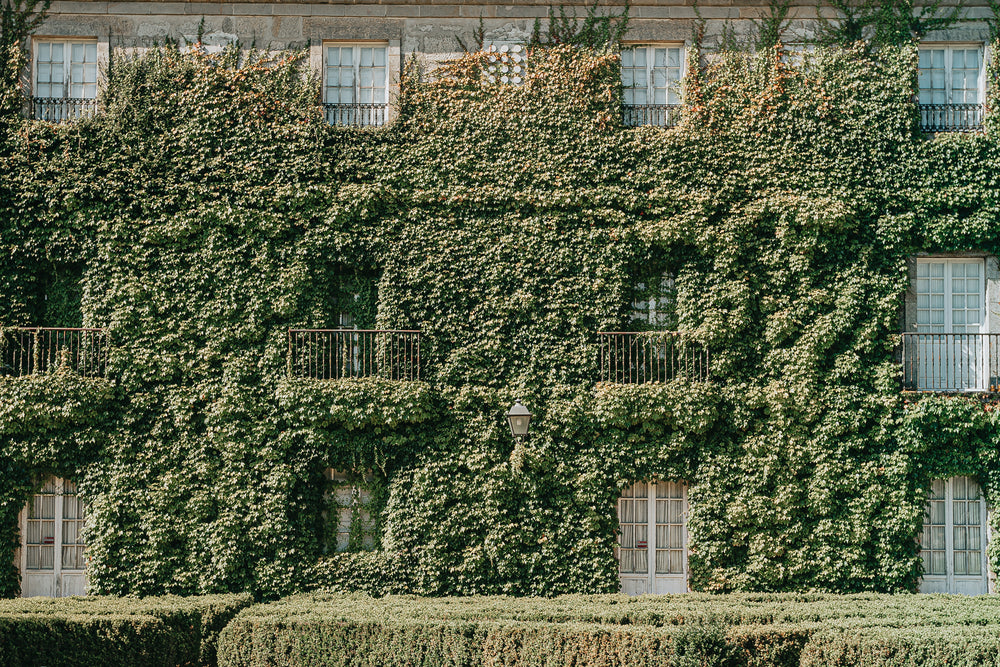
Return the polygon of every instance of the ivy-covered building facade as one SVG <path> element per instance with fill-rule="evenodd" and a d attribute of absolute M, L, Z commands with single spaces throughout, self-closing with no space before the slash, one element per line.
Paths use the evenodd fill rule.
<path fill-rule="evenodd" d="M 529 3 L 56 3 L 42 16 L 31 3 L 5 5 L 0 188 L 0 360 L 0 537 L 9 555 L 0 571 L 5 596 L 249 592 L 266 598 L 314 588 L 384 593 L 550 595 L 569 592 L 910 591 L 992 593 L 1000 555 L 990 537 L 992 492 L 1000 482 L 1000 267 L 1000 150 L 991 99 L 996 77 L 991 58 L 1000 21 L 988 5 L 833 4 L 648 2 L 602 9 Z M 527 437 L 513 438 L 505 416 L 516 400 L 534 413 Z"/>

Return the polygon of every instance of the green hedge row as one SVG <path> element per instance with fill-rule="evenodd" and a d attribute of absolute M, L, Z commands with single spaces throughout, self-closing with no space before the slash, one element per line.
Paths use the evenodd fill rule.
<path fill-rule="evenodd" d="M 442 621 L 383 623 L 368 621 L 348 622 L 326 618 L 293 619 L 265 616 L 237 618 L 224 630 L 220 644 L 219 665 L 256 667 L 401 666 L 425 665 L 457 667 L 490 665 L 535 666 L 561 664 L 597 667 L 628 665 L 637 667 L 754 665 L 761 667 L 796 665 L 809 632 L 802 628 L 783 626 L 745 626 L 732 633 L 717 625 L 663 626 L 610 626 L 580 623 L 528 623 L 509 621 Z"/>
<path fill-rule="evenodd" d="M 1000 665 L 1000 600 L 992 597 L 854 595 L 688 595 L 663 597 L 565 596 L 550 599 L 501 597 L 429 598 L 318 593 L 290 597 L 277 602 L 252 606 L 248 595 L 143 598 L 32 598 L 0 601 L 0 666 L 61 665 L 139 666 L 214 665 L 225 667 L 302 666 L 434 666 L 525 665 L 724 667 L 846 666 L 899 667 Z"/>
<path fill-rule="evenodd" d="M 1000 629 L 995 626 L 980 627 L 960 626 L 942 626 L 936 627 L 878 628 L 817 632 L 804 647 L 799 664 L 803 667 L 936 667 L 946 665 L 950 667 L 983 667 L 1000 665 Z"/>
<path fill-rule="evenodd" d="M 0 665 L 7 667 L 34 666 L 125 666 L 150 667 L 184 665 L 215 665 L 218 634 L 238 612 L 252 603 L 251 596 L 243 594 L 193 597 L 119 598 L 100 597 L 54 598 L 35 598 L 0 600 Z"/>
<path fill-rule="evenodd" d="M 941 596 L 833 595 L 691 595 L 666 597 L 566 596 L 550 599 L 494 597 L 441 598 L 300 595 L 242 611 L 222 632 L 219 642 L 219 664 L 223 667 L 259 667 L 275 665 L 418 665 L 458 667 L 468 665 L 673 665 L 782 667 L 786 665 L 967 665 L 1000 664 L 1000 603 L 994 599 Z"/>

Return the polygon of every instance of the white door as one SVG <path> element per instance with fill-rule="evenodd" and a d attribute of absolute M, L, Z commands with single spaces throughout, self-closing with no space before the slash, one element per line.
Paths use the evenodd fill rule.
<path fill-rule="evenodd" d="M 686 523 L 687 509 L 686 484 L 682 482 L 655 482 L 638 482 L 625 489 L 618 503 L 619 528 L 617 554 L 621 580 L 622 592 L 628 595 L 682 593 L 687 592 L 687 545 Z"/>
<path fill-rule="evenodd" d="M 917 389 L 923 391 L 985 391 L 989 380 L 986 337 L 981 335 L 985 330 L 985 268 L 983 260 L 952 259 L 918 259 L 916 287 L 917 305 L 916 343 L 917 375 Z"/>
<path fill-rule="evenodd" d="M 86 561 L 83 531 L 85 520 L 85 507 L 78 497 L 76 483 L 51 476 L 39 491 L 32 496 L 20 517 L 21 542 L 20 551 L 21 585 L 22 596 L 44 596 L 57 597 L 86 594 Z"/>
<path fill-rule="evenodd" d="M 970 477 L 961 476 L 945 480 L 933 480 L 928 500 L 921 539 L 921 554 L 925 571 L 919 588 L 922 593 L 943 593 L 979 595 L 988 593 L 988 565 L 986 551 L 988 539 L 987 509 L 979 485 Z"/>

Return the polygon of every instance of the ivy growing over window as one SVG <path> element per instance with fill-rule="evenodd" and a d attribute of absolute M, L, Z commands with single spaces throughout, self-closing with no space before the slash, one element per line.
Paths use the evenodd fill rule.
<path fill-rule="evenodd" d="M 80 322 L 108 328 L 115 346 L 106 381 L 66 376 L 3 379 L 10 410 L 0 412 L 0 491 L 3 544 L 16 543 L 16 515 L 35 481 L 48 472 L 75 478 L 90 507 L 90 580 L 95 592 L 148 594 L 248 590 L 267 597 L 318 585 L 385 592 L 546 594 L 618 590 L 615 501 L 623 487 L 643 478 L 688 481 L 691 583 L 697 590 L 905 590 L 914 588 L 920 568 L 915 539 L 930 478 L 961 472 L 995 488 L 997 423 L 979 403 L 962 398 L 902 403 L 894 354 L 907 257 L 917 252 L 1000 251 L 999 208 L 990 193 L 1000 155 L 994 134 L 924 139 L 912 103 L 915 53 L 909 46 L 870 58 L 863 48 L 820 50 L 800 68 L 770 54 L 731 53 L 690 72 L 683 122 L 676 129 L 622 127 L 619 56 L 565 45 L 537 51 L 522 86 L 492 86 L 481 77 L 484 54 L 468 54 L 429 81 L 406 78 L 397 122 L 378 131 L 325 125 L 300 55 L 182 53 L 170 47 L 114 63 L 97 117 L 59 126 L 19 120 L 0 164 L 0 312 L 5 324 L 53 324 L 79 303 Z M 712 351 L 712 381 L 627 385 L 597 384 L 596 332 L 628 327 L 638 282 L 670 274 L 671 324 Z M 287 328 L 330 328 L 347 306 L 360 326 L 421 330 L 420 381 L 289 379 Z M 385 486 L 378 552 L 324 558 L 322 470 L 377 471 Z M 502 416 L 516 398 L 538 415 L 522 451 L 517 453 Z M 6 570 L 3 593 L 16 592 L 15 574 Z"/>

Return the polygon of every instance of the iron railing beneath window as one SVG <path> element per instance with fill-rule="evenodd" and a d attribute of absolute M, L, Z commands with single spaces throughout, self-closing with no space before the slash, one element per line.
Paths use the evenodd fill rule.
<path fill-rule="evenodd" d="M 682 104 L 649 104 L 645 105 L 623 105 L 623 125 L 630 126 L 651 125 L 662 127 L 672 127 L 678 124 L 681 118 Z"/>
<path fill-rule="evenodd" d="M 903 371 L 903 388 L 912 391 L 953 392 L 1000 391 L 1000 334 L 903 333 L 902 337 L 901 360 Z"/>
<path fill-rule="evenodd" d="M 980 104 L 919 104 L 920 125 L 923 132 L 976 132 L 983 130 L 984 106 Z"/>
<path fill-rule="evenodd" d="M 394 380 L 420 380 L 420 332 L 415 330 L 289 329 L 289 372 L 292 377 L 316 379 L 336 379 L 366 377 L 377 377 Z"/>
<path fill-rule="evenodd" d="M 18 377 L 61 370 L 70 370 L 87 377 L 101 377 L 105 375 L 109 350 L 107 330 L 94 328 L 38 328 L 8 328 L 0 330 L 0 375 Z"/>
<path fill-rule="evenodd" d="M 386 124 L 388 104 L 364 103 L 325 103 L 323 106 L 326 119 L 329 124 L 351 126 L 381 126 Z"/>
<path fill-rule="evenodd" d="M 668 381 L 681 378 L 696 381 L 709 380 L 709 355 L 707 350 L 698 344 L 683 340 L 679 332 L 598 332 L 600 377 L 602 382 L 625 384 Z"/>
<path fill-rule="evenodd" d="M 93 98 L 57 98 L 31 97 L 30 102 L 32 119 L 53 122 L 63 122 L 93 116 L 98 110 L 97 100 Z"/>

